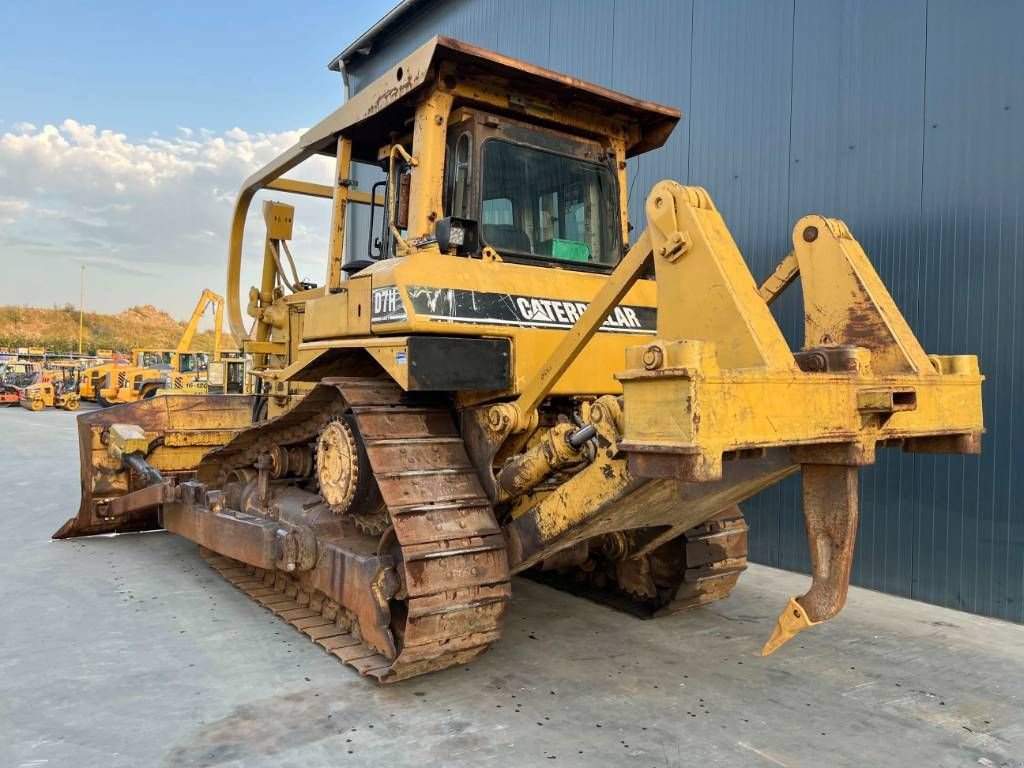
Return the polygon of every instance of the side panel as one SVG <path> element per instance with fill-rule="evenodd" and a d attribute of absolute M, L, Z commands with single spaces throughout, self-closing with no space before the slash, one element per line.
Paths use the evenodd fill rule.
<path fill-rule="evenodd" d="M 1024 316 L 1021 303 L 1024 281 L 1021 254 L 1024 243 L 1024 155 L 1019 146 L 1024 129 L 1024 53 L 1018 34 L 1024 23 L 1024 4 L 1010 1 L 963 4 L 946 0 L 931 0 L 927 15 L 926 81 L 924 91 L 921 243 L 913 268 L 912 288 L 920 296 L 915 319 L 923 342 L 934 349 L 977 352 L 987 377 L 984 395 L 988 429 L 979 461 L 965 461 L 959 457 L 921 457 L 913 483 L 921 491 L 913 506 L 918 528 L 914 546 L 915 596 L 966 610 L 1024 622 L 1024 505 L 1019 467 L 1024 466 L 1024 442 L 1021 438 L 1020 405 L 1024 400 Z"/>
<path fill-rule="evenodd" d="M 918 310 L 923 291 L 917 282 L 922 258 L 922 230 L 913 224 L 920 211 L 926 3 L 922 0 L 899 3 L 873 2 L 853 3 L 834 1 L 795 5 L 788 219 L 792 222 L 811 211 L 832 212 L 852 228 L 895 301 L 930 353 L 959 352 L 921 334 Z M 879 451 L 877 464 L 860 475 L 861 521 L 852 578 L 860 585 L 908 596 L 913 594 L 914 497 L 921 493 L 914 480 L 914 467 L 922 462 L 965 461 L 960 457 L 911 457 L 895 451 Z M 760 559 L 798 570 L 810 569 L 798 482 L 767 493 L 780 510 L 770 558 L 762 555 L 768 540 L 759 533 L 753 537 Z M 790 290 L 777 305 L 789 338 L 799 345 L 803 332 L 803 309 L 799 290 Z M 981 357 L 986 374 L 988 359 Z"/>
<path fill-rule="evenodd" d="M 604 275 L 446 256 L 427 251 L 382 265 L 373 275 L 373 334 L 437 334 L 449 336 L 506 337 L 512 342 L 512 379 L 508 393 L 515 394 L 543 366 L 562 337 L 606 280 Z M 654 335 L 656 324 L 656 290 L 653 281 L 642 280 L 632 289 L 553 390 L 553 394 L 601 394 L 622 392 L 614 374 L 624 369 L 626 348 Z"/>
<path fill-rule="evenodd" d="M 409 389 L 414 391 L 507 390 L 511 383 L 510 341 L 506 339 L 475 339 L 428 336 L 416 336 L 408 340 L 408 373 Z"/>

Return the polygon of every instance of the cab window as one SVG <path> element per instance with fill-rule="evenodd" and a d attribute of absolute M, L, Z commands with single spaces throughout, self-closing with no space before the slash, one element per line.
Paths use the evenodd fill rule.
<path fill-rule="evenodd" d="M 171 359 L 171 352 L 144 352 L 142 355 L 142 367 L 149 367 L 165 365 L 170 365 Z"/>
<path fill-rule="evenodd" d="M 500 253 L 511 253 L 557 262 L 609 267 L 617 264 L 621 254 L 621 235 L 618 218 L 618 196 L 614 176 L 604 165 L 498 139 L 484 141 L 482 157 L 481 239 Z"/>
<path fill-rule="evenodd" d="M 456 138 L 454 148 L 449 145 L 449 156 L 452 160 L 446 165 L 447 176 L 445 188 L 445 208 L 452 216 L 464 218 L 469 216 L 470 195 L 471 145 L 471 135 L 467 132 L 463 132 Z"/>
<path fill-rule="evenodd" d="M 508 198 L 493 198 L 482 202 L 481 218 L 483 224 L 493 226 L 512 226 L 515 222 L 512 201 Z"/>

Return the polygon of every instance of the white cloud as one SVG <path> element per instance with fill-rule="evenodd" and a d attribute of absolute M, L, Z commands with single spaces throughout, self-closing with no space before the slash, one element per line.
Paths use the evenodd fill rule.
<path fill-rule="evenodd" d="M 123 133 L 67 119 L 59 125 L 20 123 L 0 135 L 0 250 L 6 263 L 17 262 L 20 280 L 0 281 L 0 303 L 51 303 L 69 300 L 66 295 L 45 296 L 47 275 L 74 271 L 74 281 L 56 281 L 51 290 L 77 288 L 77 263 L 86 263 L 102 274 L 104 292 L 95 300 L 107 303 L 93 308 L 114 310 L 142 302 L 165 306 L 179 316 L 187 313 L 203 286 L 223 292 L 227 237 L 235 196 L 243 179 L 298 140 L 301 130 L 276 133 L 252 132 L 236 127 L 223 133 L 180 126 L 173 138 L 153 136 L 133 141 Z M 287 199 L 297 207 L 296 241 L 291 249 L 299 259 L 299 273 L 322 280 L 329 208 L 322 200 Z M 263 230 L 258 199 L 252 204 L 247 227 L 248 285 L 260 260 Z M 324 182 L 331 174 L 330 163 L 319 159 L 298 176 Z M 151 295 L 138 295 L 141 277 L 150 275 Z M 28 293 L 15 285 L 31 285 Z"/>
<path fill-rule="evenodd" d="M 19 199 L 0 197 L 0 213 L 5 214 L 19 214 L 23 212 L 29 207 L 27 201 Z"/>

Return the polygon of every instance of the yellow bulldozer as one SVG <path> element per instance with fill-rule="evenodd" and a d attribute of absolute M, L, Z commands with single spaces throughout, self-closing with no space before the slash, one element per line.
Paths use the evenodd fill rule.
<path fill-rule="evenodd" d="M 224 301 L 222 297 L 206 288 L 201 295 L 177 347 L 173 349 L 142 348 L 133 350 L 131 363 L 127 366 L 114 364 L 100 366 L 84 371 L 79 394 L 85 399 L 94 399 L 104 407 L 151 398 L 162 390 L 184 390 L 204 380 L 210 357 L 205 353 L 190 350 L 199 324 L 207 308 L 213 305 L 215 313 L 213 358 L 219 359 L 221 352 Z"/>
<path fill-rule="evenodd" d="M 515 574 L 540 572 L 663 615 L 725 597 L 746 565 L 746 529 L 738 504 L 786 477 L 800 472 L 813 571 L 809 591 L 786 602 L 764 654 L 840 611 L 846 599 L 858 517 L 858 474 L 884 446 L 911 452 L 978 453 L 983 429 L 980 373 L 976 356 L 926 354 L 849 228 L 840 220 L 811 214 L 795 222 L 792 250 L 761 285 L 755 281 L 706 189 L 659 181 L 645 198 L 646 225 L 632 238 L 627 217 L 627 159 L 662 146 L 680 118 L 680 113 L 453 40 L 434 37 L 304 134 L 295 145 L 245 181 L 235 206 L 228 255 L 228 316 L 260 383 L 254 395 L 165 396 L 79 417 L 83 491 L 79 512 L 54 535 L 58 538 L 161 527 L 197 542 L 210 564 L 234 585 L 347 664 L 384 683 L 472 661 L 500 637 Z M 244 305 L 239 294 L 243 237 L 251 201 L 260 190 L 324 198 L 333 205 L 324 285 L 299 282 L 289 249 L 295 210 L 288 204 L 266 201 L 263 276 Z M 799 279 L 805 312 L 804 346 L 793 352 L 770 311 L 772 301 Z M 285 176 L 304 161 L 325 156 L 335 163 L 330 184 L 317 184 Z M 350 205 L 370 206 L 371 240 L 345 243 Z M 357 188 L 356 165 L 383 175 L 371 190 Z"/>

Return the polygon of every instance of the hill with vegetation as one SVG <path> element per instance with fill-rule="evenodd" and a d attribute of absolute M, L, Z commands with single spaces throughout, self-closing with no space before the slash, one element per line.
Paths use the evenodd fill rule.
<path fill-rule="evenodd" d="M 151 305 L 142 305 L 129 308 L 117 314 L 85 313 L 83 320 L 83 351 L 88 353 L 98 349 L 109 349 L 126 352 L 136 347 L 174 348 L 185 331 L 186 323 Z M 0 307 L 0 347 L 42 347 L 52 353 L 69 353 L 78 351 L 79 317 L 78 309 L 70 304 L 61 308 L 41 308 L 10 306 Z M 193 350 L 213 351 L 213 331 L 197 332 L 192 345 Z M 225 343 L 230 338 L 225 334 Z"/>

